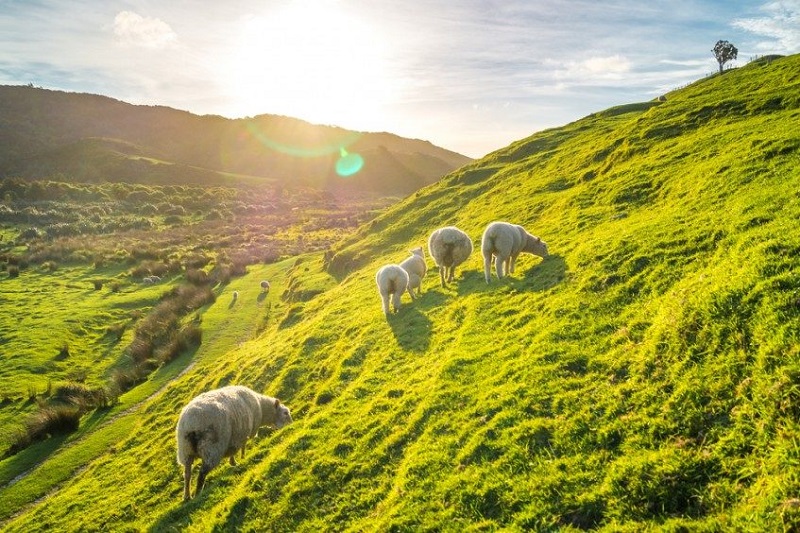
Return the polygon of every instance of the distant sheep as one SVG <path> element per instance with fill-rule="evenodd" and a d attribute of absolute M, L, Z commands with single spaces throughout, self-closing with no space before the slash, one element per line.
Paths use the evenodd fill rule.
<path fill-rule="evenodd" d="M 260 282 L 260 286 L 261 286 L 263 292 L 269 292 L 270 287 L 270 283 L 268 281 L 264 280 Z"/>
<path fill-rule="evenodd" d="M 408 289 L 409 283 L 409 273 L 399 265 L 395 264 L 390 264 L 382 267 L 376 272 L 376 282 L 381 299 L 384 314 L 388 315 L 390 312 L 390 297 L 395 312 L 399 311 L 401 295 Z"/>
<path fill-rule="evenodd" d="M 489 224 L 483 233 L 481 246 L 484 263 L 485 282 L 490 283 L 492 257 L 495 256 L 495 265 L 498 278 L 502 279 L 506 273 L 513 273 L 518 255 L 522 252 L 526 252 L 545 258 L 549 255 L 546 243 L 539 238 L 528 233 L 522 226 L 497 221 Z"/>
<path fill-rule="evenodd" d="M 194 496 L 197 497 L 202 491 L 207 474 L 227 456 L 231 465 L 236 465 L 235 456 L 239 449 L 244 457 L 247 439 L 255 436 L 260 426 L 273 426 L 279 429 L 292 422 L 290 410 L 277 399 L 260 394 L 244 386 L 227 386 L 222 388 L 206 392 L 194 398 L 181 411 L 176 430 L 178 463 L 184 467 L 184 501 L 190 499 L 191 470 L 193 461 L 198 458 L 202 460 Z"/>
<path fill-rule="evenodd" d="M 435 230 L 430 236 L 428 242 L 429 252 L 439 269 L 441 285 L 445 286 L 454 280 L 455 268 L 467 260 L 473 250 L 473 244 L 471 238 L 464 232 L 455 226 L 448 226 Z"/>
<path fill-rule="evenodd" d="M 399 264 L 408 273 L 409 279 L 407 290 L 413 300 L 421 294 L 421 286 L 422 280 L 426 274 L 427 270 L 427 265 L 425 261 L 423 247 L 418 247 L 410 251 L 412 255 Z M 416 294 L 413 290 L 416 289 Z"/>

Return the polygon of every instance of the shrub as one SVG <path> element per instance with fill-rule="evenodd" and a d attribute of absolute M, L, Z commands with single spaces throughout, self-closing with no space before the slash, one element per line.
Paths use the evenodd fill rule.
<path fill-rule="evenodd" d="M 42 408 L 26 421 L 24 430 L 18 433 L 6 453 L 6 457 L 12 455 L 34 443 L 54 435 L 72 432 L 78 429 L 81 415 L 80 409 L 69 405 L 59 405 Z"/>
<path fill-rule="evenodd" d="M 94 291 L 95 290 L 101 290 L 103 286 L 103 281 L 99 280 L 93 280 Z"/>

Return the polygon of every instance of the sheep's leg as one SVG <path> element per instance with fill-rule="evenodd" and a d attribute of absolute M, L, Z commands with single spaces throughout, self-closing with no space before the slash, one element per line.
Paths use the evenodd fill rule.
<path fill-rule="evenodd" d="M 505 274 L 504 267 L 506 263 L 507 259 L 497 255 L 495 258 L 495 266 L 497 273 L 498 279 L 502 279 Z"/>
<path fill-rule="evenodd" d="M 512 255 L 509 260 L 509 267 L 508 271 L 513 274 L 515 270 L 515 264 L 517 257 L 516 255 Z"/>
<path fill-rule="evenodd" d="M 237 466 L 237 462 L 236 462 L 234 454 L 234 455 L 229 456 L 229 464 L 232 466 Z"/>
<path fill-rule="evenodd" d="M 439 270 L 441 285 L 443 287 L 447 286 L 446 277 L 446 273 L 447 267 L 442 266 Z"/>
<path fill-rule="evenodd" d="M 392 301 L 395 312 L 399 311 L 401 302 L 401 294 L 399 291 L 392 294 Z"/>
<path fill-rule="evenodd" d="M 490 283 L 491 270 L 492 254 L 484 252 L 484 267 L 485 279 L 486 283 Z"/>
<path fill-rule="evenodd" d="M 210 470 L 210 468 L 204 461 L 200 470 L 197 482 L 195 493 L 195 497 L 198 497 L 201 493 L 205 482 L 205 478 Z"/>
<path fill-rule="evenodd" d="M 191 477 L 191 472 L 193 459 L 189 458 L 184 466 L 184 501 L 188 501 L 191 497 L 190 493 Z"/>
<path fill-rule="evenodd" d="M 383 294 L 382 292 L 381 296 L 382 300 L 382 306 L 384 314 L 388 315 L 390 311 L 389 306 L 389 295 L 387 294 Z"/>
<path fill-rule="evenodd" d="M 245 455 L 246 445 L 246 439 L 242 447 L 241 455 L 241 459 L 243 460 Z"/>
<path fill-rule="evenodd" d="M 448 280 L 449 282 L 453 282 L 454 280 L 454 275 L 455 267 L 453 266 L 449 267 L 448 268 Z"/>

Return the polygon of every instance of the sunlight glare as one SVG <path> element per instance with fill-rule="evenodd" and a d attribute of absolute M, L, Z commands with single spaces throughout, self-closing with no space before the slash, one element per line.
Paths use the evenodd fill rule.
<path fill-rule="evenodd" d="M 265 113 L 285 115 L 320 124 L 333 124 L 352 129 L 378 128 L 381 123 L 381 110 L 390 97 L 390 85 L 384 71 L 384 49 L 381 40 L 367 24 L 344 6 L 332 0 L 296 0 L 284 4 L 279 8 L 249 18 L 241 31 L 234 56 L 227 68 L 228 91 L 235 100 L 234 107 L 239 116 L 252 116 Z"/>

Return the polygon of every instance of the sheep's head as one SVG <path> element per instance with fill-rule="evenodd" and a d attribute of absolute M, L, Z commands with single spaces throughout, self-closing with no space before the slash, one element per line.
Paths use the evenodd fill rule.
<path fill-rule="evenodd" d="M 414 255 L 416 255 L 420 257 L 424 258 L 424 252 L 422 247 L 417 247 L 409 251 Z"/>
<path fill-rule="evenodd" d="M 526 241 L 525 248 L 524 246 L 523 251 L 545 258 L 549 256 L 547 244 L 538 237 L 528 235 Z"/>
<path fill-rule="evenodd" d="M 275 399 L 274 407 L 276 411 L 275 420 L 275 427 L 279 429 L 291 423 L 292 419 L 289 408 L 281 403 L 279 399 Z"/>

